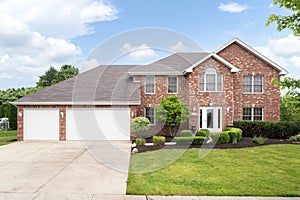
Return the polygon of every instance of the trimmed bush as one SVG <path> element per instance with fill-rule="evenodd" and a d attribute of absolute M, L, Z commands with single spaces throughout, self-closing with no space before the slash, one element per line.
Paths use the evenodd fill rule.
<path fill-rule="evenodd" d="M 255 136 L 252 140 L 253 142 L 261 145 L 265 143 L 265 138 L 260 136 L 258 137 Z"/>
<path fill-rule="evenodd" d="M 296 142 L 300 141 L 300 134 L 297 135 L 289 137 L 289 140 L 292 141 Z"/>
<path fill-rule="evenodd" d="M 201 145 L 206 141 L 206 137 L 200 136 L 195 136 L 193 141 L 192 142 L 193 145 Z"/>
<path fill-rule="evenodd" d="M 210 133 L 210 135 L 209 135 L 213 141 L 217 144 L 221 144 L 222 142 L 223 141 L 219 138 L 222 137 L 220 135 L 222 134 L 218 133 Z"/>
<path fill-rule="evenodd" d="M 290 137 L 290 136 L 297 135 L 300 130 L 300 123 L 298 122 L 283 121 L 279 122 L 275 122 L 255 121 L 234 121 L 234 126 L 241 129 L 243 132 L 243 136 L 248 137 L 261 136 L 266 138 L 281 139 L 286 139 Z"/>
<path fill-rule="evenodd" d="M 180 132 L 180 136 L 183 137 L 192 137 L 193 134 L 191 130 L 183 130 Z"/>
<path fill-rule="evenodd" d="M 152 141 L 154 145 L 164 145 L 166 140 L 164 136 L 153 136 Z"/>
<path fill-rule="evenodd" d="M 202 130 L 198 130 L 196 133 L 196 136 L 200 136 L 205 137 L 207 136 L 207 131 L 204 129 L 200 129 Z"/>
<path fill-rule="evenodd" d="M 220 135 L 221 143 L 226 144 L 224 143 L 229 143 L 230 141 L 230 137 L 228 132 L 226 130 L 224 133 L 223 131 Z"/>
<path fill-rule="evenodd" d="M 142 138 L 137 138 L 136 137 L 135 142 L 137 146 L 141 146 L 145 145 L 146 141 L 146 139 Z"/>
<path fill-rule="evenodd" d="M 192 143 L 194 139 L 194 137 L 174 137 L 174 141 L 175 141 L 177 145 L 188 145 L 192 144 Z"/>
<path fill-rule="evenodd" d="M 238 141 L 240 141 L 242 137 L 243 131 L 239 128 L 232 127 L 228 127 L 224 130 L 227 131 L 231 131 L 236 132 L 237 140 Z"/>

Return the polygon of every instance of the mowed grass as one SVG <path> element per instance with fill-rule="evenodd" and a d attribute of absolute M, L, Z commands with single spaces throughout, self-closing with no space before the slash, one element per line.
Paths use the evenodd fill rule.
<path fill-rule="evenodd" d="M 0 131 L 0 146 L 3 145 L 5 145 L 16 141 L 17 137 L 17 131 L 15 130 L 11 131 Z"/>
<path fill-rule="evenodd" d="M 201 153 L 199 149 L 190 149 L 184 152 L 176 149 L 161 150 L 131 155 L 130 172 L 128 176 L 127 194 L 146 194 L 169 195 L 213 195 L 222 196 L 226 195 L 233 196 L 300 196 L 300 145 L 288 145 L 272 145 L 257 147 L 238 149 L 214 149 L 208 153 L 205 157 L 200 158 Z M 161 169 L 150 172 L 149 171 L 166 165 Z M 173 162 L 176 157 L 180 157 Z M 144 173 L 135 173 L 144 171 Z"/>

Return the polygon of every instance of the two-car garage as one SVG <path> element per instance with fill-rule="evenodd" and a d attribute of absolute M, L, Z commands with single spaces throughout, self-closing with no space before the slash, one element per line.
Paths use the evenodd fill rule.
<path fill-rule="evenodd" d="M 60 130 L 64 129 L 65 136 L 66 140 L 130 140 L 130 108 L 66 108 L 64 112 L 60 112 L 59 108 L 24 108 L 23 115 L 23 125 L 24 131 L 23 140 L 50 140 L 59 141 Z"/>

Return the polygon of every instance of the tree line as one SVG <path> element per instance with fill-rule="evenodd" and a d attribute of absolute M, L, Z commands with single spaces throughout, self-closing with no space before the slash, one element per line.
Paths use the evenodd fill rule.
<path fill-rule="evenodd" d="M 10 102 L 12 102 L 23 97 L 33 93 L 44 88 L 60 82 L 70 78 L 78 74 L 79 72 L 78 68 L 75 67 L 71 65 L 62 65 L 60 69 L 58 70 L 51 66 L 43 75 L 39 76 L 39 79 L 35 87 L 19 88 L 11 88 L 4 90 L 0 90 L 0 118 L 6 117 L 9 118 L 10 128 L 14 130 L 17 129 L 17 107 Z"/>

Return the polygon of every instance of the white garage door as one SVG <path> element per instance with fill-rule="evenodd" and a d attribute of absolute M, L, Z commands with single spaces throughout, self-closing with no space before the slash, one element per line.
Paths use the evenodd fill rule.
<path fill-rule="evenodd" d="M 130 112 L 129 108 L 95 109 L 90 109 L 85 108 L 81 109 L 67 109 L 66 120 L 66 139 L 69 140 L 130 140 Z"/>
<path fill-rule="evenodd" d="M 24 109 L 24 140 L 54 140 L 58 141 L 59 139 L 59 110 L 57 109 Z"/>

